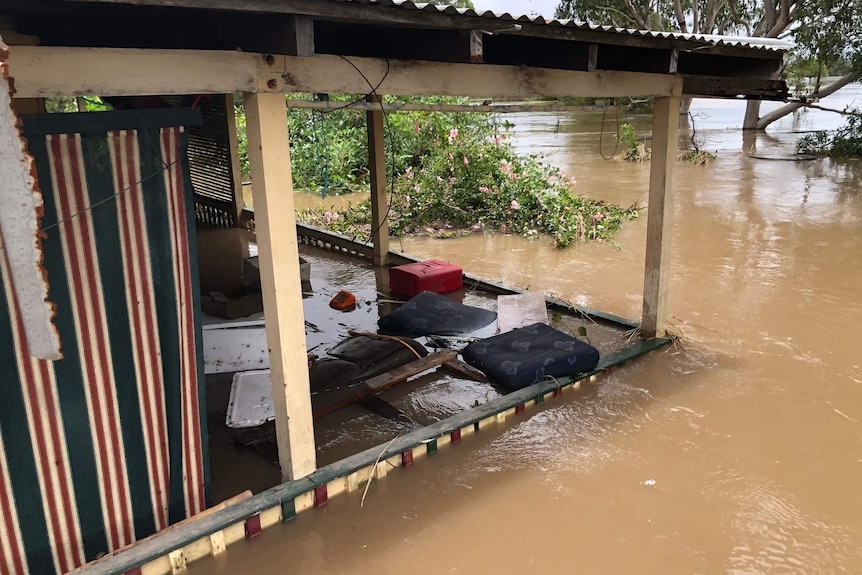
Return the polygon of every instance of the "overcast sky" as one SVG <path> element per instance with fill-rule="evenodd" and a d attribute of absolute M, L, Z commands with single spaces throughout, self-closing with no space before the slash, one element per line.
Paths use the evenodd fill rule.
<path fill-rule="evenodd" d="M 547 18 L 552 18 L 554 14 L 555 9 L 559 2 L 558 0 L 472 0 L 477 10 L 491 10 L 498 13 L 508 12 L 514 16 L 539 14 Z"/>

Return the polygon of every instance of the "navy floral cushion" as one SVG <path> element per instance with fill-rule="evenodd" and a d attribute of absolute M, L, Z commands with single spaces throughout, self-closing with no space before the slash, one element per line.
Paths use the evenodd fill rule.
<path fill-rule="evenodd" d="M 549 376 L 558 377 L 572 375 L 594 369 L 599 359 L 599 351 L 591 346 L 543 323 L 537 323 L 472 343 L 462 350 L 462 355 L 467 363 L 483 371 L 493 381 L 509 391 L 514 391 L 536 383 Z"/>
<path fill-rule="evenodd" d="M 486 326 L 496 320 L 497 314 L 489 310 L 457 303 L 442 295 L 431 292 L 424 291 L 410 299 L 394 312 L 380 319 L 378 323 L 380 333 L 392 335 L 417 336 L 434 335 L 455 335 L 467 333 Z"/>

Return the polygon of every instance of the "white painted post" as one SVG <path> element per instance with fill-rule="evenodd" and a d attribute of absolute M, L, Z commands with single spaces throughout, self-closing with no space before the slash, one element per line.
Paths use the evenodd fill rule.
<path fill-rule="evenodd" d="M 384 137 L 384 113 L 381 109 L 366 112 L 367 132 L 372 212 L 371 224 L 372 228 L 371 240 L 373 244 L 373 257 L 374 265 L 379 266 L 388 264 L 389 242 L 388 197 Z M 369 95 L 366 101 L 380 104 L 381 96 Z"/>
<path fill-rule="evenodd" d="M 279 458 L 283 481 L 304 477 L 316 469 L 316 461 L 299 266 L 294 202 L 285 99 L 281 93 L 245 94 L 249 161 L 251 169 L 261 284 L 263 295 Z"/>
<path fill-rule="evenodd" d="M 653 120 L 652 154 L 651 158 L 645 268 L 641 336 L 645 338 L 663 336 L 666 331 L 667 311 L 666 306 L 672 220 L 674 173 L 677 149 L 680 97 L 656 97 Z"/>

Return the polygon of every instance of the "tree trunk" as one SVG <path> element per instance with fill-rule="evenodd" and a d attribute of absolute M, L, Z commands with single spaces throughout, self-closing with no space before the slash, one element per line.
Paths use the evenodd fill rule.
<path fill-rule="evenodd" d="M 753 128 L 759 130 L 763 130 L 772 123 L 794 112 L 805 105 L 801 103 L 788 103 L 765 115 L 757 120 Z M 859 78 L 859 72 L 852 72 L 843 76 L 825 88 L 811 95 L 812 98 L 822 98 L 832 94 L 847 85 L 853 82 Z M 746 122 L 748 119 L 748 112 L 746 115 Z M 750 100 L 749 105 L 753 104 Z"/>
<path fill-rule="evenodd" d="M 752 130 L 757 129 L 757 123 L 760 116 L 761 100 L 748 100 L 747 102 L 746 111 L 743 124 L 743 130 Z"/>
<path fill-rule="evenodd" d="M 691 105 L 693 98 L 689 96 L 682 96 L 680 104 L 680 115 L 687 117 L 689 113 Z"/>

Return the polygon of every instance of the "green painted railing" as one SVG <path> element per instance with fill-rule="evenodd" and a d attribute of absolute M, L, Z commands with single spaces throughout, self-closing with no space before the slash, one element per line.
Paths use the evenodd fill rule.
<path fill-rule="evenodd" d="M 602 359 L 593 371 L 555 380 L 545 380 L 526 388 L 510 393 L 468 410 L 399 437 L 389 443 L 377 446 L 321 468 L 301 479 L 284 483 L 257 494 L 248 499 L 142 543 L 134 547 L 98 561 L 82 569 L 77 575 L 120 575 L 255 515 L 263 511 L 281 505 L 285 522 L 295 516 L 294 500 L 298 497 L 335 479 L 342 478 L 385 459 L 396 456 L 420 446 L 432 443 L 437 439 L 533 400 L 542 403 L 547 393 L 566 387 L 614 368 L 668 344 L 672 341 L 664 338 L 639 341 Z"/>

